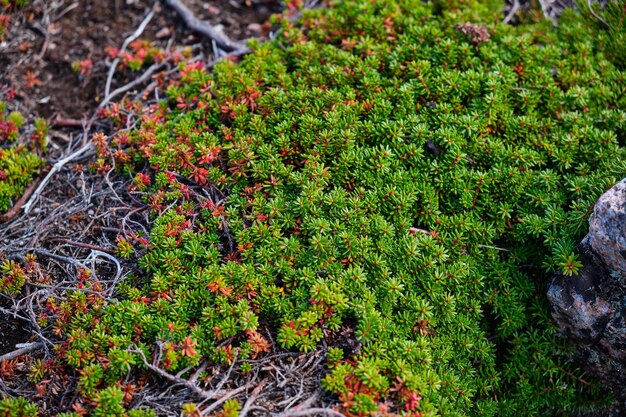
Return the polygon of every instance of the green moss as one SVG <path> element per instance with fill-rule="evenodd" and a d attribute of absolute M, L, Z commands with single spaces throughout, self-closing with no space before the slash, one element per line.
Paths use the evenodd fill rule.
<path fill-rule="evenodd" d="M 114 381 L 142 363 L 139 355 L 121 355 L 130 344 L 150 354 L 155 340 L 162 341 L 159 366 L 173 373 L 197 364 L 203 355 L 216 363 L 243 361 L 268 349 L 257 330 L 261 317 L 271 323 L 283 348 L 307 351 L 331 344 L 325 388 L 338 396 L 346 414 L 365 415 L 381 410 L 451 416 L 564 415 L 598 406 L 605 399 L 598 385 L 584 381 L 565 359 L 566 346 L 558 340 L 543 295 L 551 273 L 575 274 L 581 266 L 573 247 L 586 231 L 588 216 L 596 198 L 625 174 L 626 73 L 615 64 L 611 32 L 591 27 L 589 21 L 568 11 L 557 27 L 544 23 L 514 27 L 503 25 L 496 9 L 456 4 L 457 9 L 415 1 L 339 1 L 330 8 L 306 12 L 298 27 L 279 17 L 281 32 L 276 40 L 258 46 L 239 64 L 223 60 L 211 75 L 199 65 L 184 65 L 168 91 L 168 100 L 146 110 L 136 131 L 119 133 L 111 142 L 118 164 L 131 174 L 157 216 L 146 255 L 139 261 L 149 280 L 124 283 L 120 301 L 108 304 L 75 292 L 60 306 L 62 335 L 69 340 L 64 360 L 84 372 L 98 368 L 98 381 Z M 103 358 L 118 361 L 120 367 L 92 368 Z M 115 407 L 120 393 L 109 389 Z"/>

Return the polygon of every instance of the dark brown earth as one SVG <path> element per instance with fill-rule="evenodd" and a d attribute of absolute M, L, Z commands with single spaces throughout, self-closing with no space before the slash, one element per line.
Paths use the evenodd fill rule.
<path fill-rule="evenodd" d="M 0 355 L 14 350 L 16 344 L 26 342 L 30 333 L 28 328 L 24 328 L 26 324 L 5 314 L 0 313 Z"/>
<path fill-rule="evenodd" d="M 32 115 L 37 115 L 51 120 L 72 118 L 79 119 L 91 115 L 95 107 L 102 99 L 109 62 L 105 51 L 106 47 L 120 47 L 126 37 L 132 34 L 153 6 L 151 2 L 144 0 L 68 0 L 54 3 L 35 0 L 31 6 L 13 15 L 11 30 L 0 52 L 0 85 L 7 85 L 15 91 L 21 109 Z M 220 0 L 209 2 L 194 0 L 185 2 L 201 19 L 206 19 L 217 25 L 222 25 L 226 33 L 234 39 L 242 40 L 254 36 L 263 38 L 261 26 L 271 14 L 280 10 L 278 3 L 274 0 L 258 3 L 230 0 Z M 180 18 L 168 8 L 156 2 L 156 14 L 140 38 L 155 41 L 158 46 L 164 47 L 169 43 L 180 47 L 194 45 L 207 54 L 211 49 L 210 42 L 189 32 Z M 93 67 L 86 76 L 72 72 L 72 62 L 92 59 Z"/>

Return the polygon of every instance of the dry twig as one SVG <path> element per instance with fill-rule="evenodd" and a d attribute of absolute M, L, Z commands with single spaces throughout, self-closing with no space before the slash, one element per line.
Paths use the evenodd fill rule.
<path fill-rule="evenodd" d="M 11 360 L 23 355 L 34 351 L 39 349 L 43 347 L 43 342 L 36 342 L 34 343 L 30 343 L 17 349 L 13 351 L 0 356 L 0 362 L 7 361 Z"/>
<path fill-rule="evenodd" d="M 503 21 L 506 24 L 510 23 L 513 18 L 517 12 L 519 10 L 520 6 L 519 0 L 513 0 L 513 3 L 510 10 L 509 11 Z"/>
<path fill-rule="evenodd" d="M 605 21 L 602 17 L 597 14 L 593 8 L 592 4 L 592 0 L 587 0 L 587 5 L 589 10 L 593 17 L 594 17 L 605 25 L 607 28 L 612 29 L 611 25 Z"/>
<path fill-rule="evenodd" d="M 288 411 L 278 414 L 278 417 L 293 417 L 316 416 L 320 416 L 325 415 L 333 417 L 345 417 L 345 415 L 341 413 L 331 409 L 327 408 L 310 408 L 306 409 L 297 411 Z"/>
<path fill-rule="evenodd" d="M 211 391 L 207 391 L 190 381 L 176 376 L 169 373 L 155 365 L 148 362 L 144 352 L 139 349 L 129 349 L 129 352 L 139 354 L 145 366 L 152 371 L 164 378 L 179 385 L 183 386 L 191 391 L 199 397 L 205 400 L 220 400 L 227 396 L 226 400 L 250 387 L 245 385 L 233 390 L 224 390 L 218 389 Z"/>
<path fill-rule="evenodd" d="M 155 13 L 153 8 L 146 16 L 141 23 L 135 32 L 127 38 L 125 40 L 120 50 L 120 54 L 125 52 L 127 47 L 134 41 L 139 38 L 144 31 L 146 27 L 151 20 Z M 114 74 L 115 74 L 116 68 L 119 63 L 120 59 L 116 57 L 111 64 L 107 77 L 104 96 L 108 97 L 110 93 L 110 89 Z"/>
<path fill-rule="evenodd" d="M 89 142 L 68 156 L 60 160 L 53 165 L 50 171 L 46 176 L 41 182 L 37 188 L 33 193 L 26 204 L 24 204 L 24 214 L 28 214 L 32 208 L 33 205 L 37 200 L 42 191 L 53 176 L 57 172 L 62 169 L 64 165 L 79 157 L 87 151 L 91 149 L 92 146 L 90 142 Z"/>
<path fill-rule="evenodd" d="M 163 63 L 155 63 L 148 68 L 140 77 L 130 82 L 125 85 L 118 88 L 112 92 L 107 95 L 99 105 L 98 108 L 101 108 L 105 106 L 115 97 L 130 90 L 136 86 L 146 81 L 158 70 L 163 67 Z"/>
<path fill-rule="evenodd" d="M 249 50 L 245 44 L 234 41 L 231 39 L 208 22 L 199 20 L 188 7 L 183 4 L 180 0 L 164 0 L 166 4 L 175 10 L 181 17 L 189 28 L 193 31 L 212 39 L 219 47 L 229 52 L 240 54 L 247 53 Z"/>
<path fill-rule="evenodd" d="M 258 385 L 252 392 L 248 398 L 241 411 L 239 415 L 239 417 L 245 417 L 250 410 L 254 402 L 259 395 L 261 391 L 267 383 L 267 379 L 263 379 Z"/>

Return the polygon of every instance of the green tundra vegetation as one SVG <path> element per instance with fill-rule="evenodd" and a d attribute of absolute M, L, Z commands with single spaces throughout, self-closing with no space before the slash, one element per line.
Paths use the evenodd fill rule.
<path fill-rule="evenodd" d="M 40 118 L 35 123 L 34 132 L 28 141 L 20 140 L 20 129 L 25 123 L 24 117 L 17 111 L 8 112 L 6 104 L 0 100 L 0 213 L 4 212 L 10 208 L 14 199 L 20 197 L 34 176 L 43 165 L 44 160 L 31 151 L 45 147 L 44 142 L 47 130 L 47 124 Z M 1 282 L 0 284 L 0 290 L 4 290 Z"/>
<path fill-rule="evenodd" d="M 143 244 L 147 249 L 139 261 L 143 273 L 122 282 L 114 299 L 95 295 L 103 285 L 86 274 L 79 278 L 87 291 L 75 290 L 48 302 L 50 312 L 40 323 L 51 326 L 59 339 L 57 363 L 79 374 L 76 390 L 93 416 L 151 415 L 151 410 L 130 410 L 120 384 L 145 370 L 144 360 L 160 357 L 158 366 L 172 375 L 207 358 L 214 364 L 235 364 L 244 374 L 271 349 L 260 328 L 270 326 L 280 348 L 298 351 L 324 350 L 327 357 L 323 388 L 336 396 L 345 415 L 472 416 L 564 415 L 598 408 L 610 401 L 601 388 L 567 361 L 568 345 L 559 339 L 544 294 L 551 274 L 575 275 L 581 266 L 574 248 L 587 229 L 587 219 L 597 197 L 626 175 L 626 68 L 624 58 L 624 2 L 611 5 L 602 15 L 608 26 L 587 13 L 565 12 L 558 24 L 536 18 L 515 26 L 503 24 L 499 4 L 405 0 L 356 0 L 331 3 L 330 7 L 303 12 L 300 19 L 277 15 L 278 37 L 266 43 L 252 43 L 252 52 L 237 63 L 225 59 L 209 71 L 200 64 L 180 64 L 180 74 L 171 81 L 165 101 L 142 107 L 136 128 L 94 138 L 99 158 L 94 168 L 104 170 L 113 165 L 134 178 L 134 187 L 143 193 L 155 219 L 150 235 L 120 241 L 118 255 L 129 256 Z M 128 112 L 116 104 L 107 115 L 124 127 Z M 51 370 L 35 365 L 32 378 L 35 383 Z M 0 410 L 26 405 L 2 403 Z M 238 415 L 231 402 L 228 415 Z"/>

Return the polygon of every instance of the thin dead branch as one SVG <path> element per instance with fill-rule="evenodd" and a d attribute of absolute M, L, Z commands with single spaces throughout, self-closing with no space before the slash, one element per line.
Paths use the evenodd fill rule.
<path fill-rule="evenodd" d="M 126 49 L 130 44 L 141 36 L 148 24 L 154 16 L 155 12 L 154 7 L 146 16 L 141 23 L 134 33 L 125 39 L 120 50 L 120 54 L 124 53 Z M 109 97 L 111 84 L 118 64 L 119 64 L 120 58 L 115 58 L 111 64 L 107 77 L 104 96 Z"/>
<path fill-rule="evenodd" d="M 207 415 L 229 399 L 235 397 L 235 396 L 249 388 L 249 385 L 244 385 L 237 388 L 227 391 L 223 396 L 201 411 L 201 415 Z"/>
<path fill-rule="evenodd" d="M 513 18 L 520 8 L 520 4 L 519 0 L 513 0 L 513 3 L 510 10 L 509 11 L 503 21 L 506 24 L 510 23 Z"/>
<path fill-rule="evenodd" d="M 288 411 L 278 414 L 277 417 L 293 417 L 316 416 L 320 416 L 324 415 L 334 417 L 345 417 L 345 415 L 341 413 L 331 409 L 327 408 L 310 408 L 306 409 L 297 411 Z"/>
<path fill-rule="evenodd" d="M 607 28 L 612 29 L 611 25 L 605 21 L 602 17 L 597 14 L 593 8 L 592 4 L 592 0 L 587 0 L 587 4 L 589 11 L 594 18 L 595 18 L 605 25 Z"/>
<path fill-rule="evenodd" d="M 259 395 L 261 391 L 265 386 L 267 382 L 267 379 L 263 379 L 258 385 L 252 392 L 248 398 L 241 411 L 239 415 L 239 417 L 245 417 L 250 410 L 253 404 Z"/>
<path fill-rule="evenodd" d="M 53 259 L 75 266 L 81 266 L 80 262 L 72 258 L 55 254 L 43 249 L 33 249 L 33 252 L 37 255 L 50 258 Z"/>
<path fill-rule="evenodd" d="M 284 411 L 284 413 L 289 412 L 294 412 L 299 411 L 305 409 L 309 409 L 319 398 L 319 394 L 315 393 L 312 395 L 307 399 L 306 400 L 290 409 L 287 406 L 287 410 Z"/>
<path fill-rule="evenodd" d="M 213 26 L 213 25 L 206 21 L 199 20 L 188 7 L 179 0 L 164 0 L 165 3 L 179 14 L 189 28 L 193 31 L 212 39 L 221 49 L 238 54 L 246 53 L 250 50 L 245 44 L 234 41 Z"/>
<path fill-rule="evenodd" d="M 110 103 L 113 98 L 132 89 L 132 88 L 149 80 L 152 75 L 158 70 L 163 67 L 163 63 L 155 63 L 148 68 L 140 77 L 130 82 L 125 85 L 118 88 L 106 96 L 103 100 L 99 105 L 98 108 L 101 108 L 105 106 Z"/>
<path fill-rule="evenodd" d="M 37 342 L 33 343 L 29 343 L 13 351 L 0 356 L 0 362 L 12 360 L 18 357 L 31 352 L 41 349 L 43 346 L 43 342 Z"/>
<path fill-rule="evenodd" d="M 249 388 L 248 384 L 233 390 L 224 390 L 218 389 L 211 391 L 206 391 L 191 381 L 178 377 L 169 373 L 155 365 L 148 362 L 144 352 L 138 349 L 129 349 L 129 352 L 139 354 L 143 362 L 146 367 L 160 376 L 176 384 L 181 385 L 191 391 L 199 397 L 205 400 L 220 400 L 227 396 L 228 396 L 225 400 Z"/>
<path fill-rule="evenodd" d="M 23 205 L 24 210 L 24 214 L 28 214 L 39 197 L 41 193 L 55 173 L 62 169 L 64 165 L 68 163 L 77 158 L 92 148 L 90 141 L 76 151 L 64 158 L 55 163 L 50 171 L 46 176 L 41 182 L 37 188 L 33 193 L 26 204 Z"/>
<path fill-rule="evenodd" d="M 51 238 L 50 241 L 54 241 L 67 244 L 67 245 L 84 248 L 102 252 L 110 254 L 114 254 L 115 252 L 114 250 L 105 248 L 103 247 L 86 243 L 73 241 L 68 239 L 62 238 Z"/>

